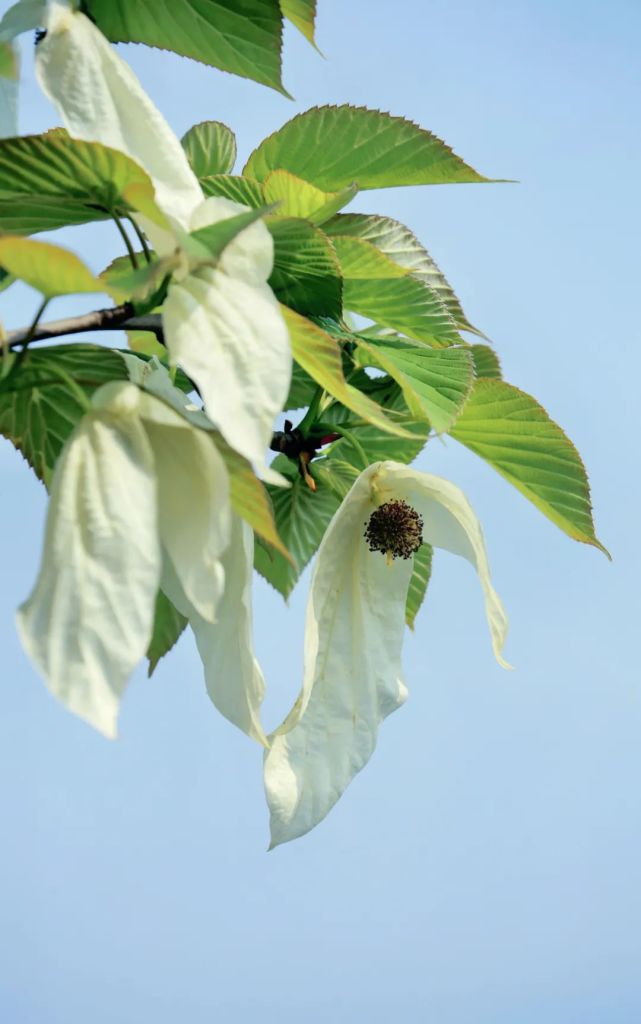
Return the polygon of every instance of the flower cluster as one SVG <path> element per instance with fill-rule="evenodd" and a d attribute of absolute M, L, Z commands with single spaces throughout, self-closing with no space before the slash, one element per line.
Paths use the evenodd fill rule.
<path fill-rule="evenodd" d="M 32 594 L 18 612 L 23 644 L 57 698 L 108 736 L 115 735 L 120 698 L 133 669 L 148 648 L 159 589 L 186 616 L 195 635 L 211 699 L 225 716 L 265 747 L 265 782 L 274 846 L 313 829 L 372 755 L 380 723 L 406 699 L 401 664 L 405 604 L 414 554 L 423 542 L 460 554 L 477 569 L 494 648 L 499 662 L 506 631 L 506 616 L 491 584 L 481 528 L 464 496 L 453 484 L 394 462 L 371 464 L 356 480 L 324 534 L 312 576 L 305 629 L 305 659 L 302 691 L 282 725 L 268 737 L 259 718 L 265 682 L 252 650 L 251 584 L 253 561 L 253 530 L 232 510 L 229 472 L 216 442 L 217 433 L 265 479 L 265 451 L 290 385 L 292 358 L 287 328 L 269 284 L 274 247 L 267 227 L 258 220 L 231 241 L 215 268 L 191 262 L 187 234 L 246 209 L 223 199 L 205 199 L 180 144 L 131 71 L 88 18 L 68 3 L 23 0 L 13 8 L 16 31 L 39 24 L 47 30 L 36 53 L 37 78 L 73 137 L 109 145 L 136 160 L 152 177 L 163 224 L 137 217 L 159 256 L 179 253 L 162 312 L 170 366 L 179 366 L 197 386 L 205 408 L 197 410 L 174 385 L 167 368 L 126 356 L 130 380 L 103 385 L 69 439 L 55 468 L 40 572 Z"/>

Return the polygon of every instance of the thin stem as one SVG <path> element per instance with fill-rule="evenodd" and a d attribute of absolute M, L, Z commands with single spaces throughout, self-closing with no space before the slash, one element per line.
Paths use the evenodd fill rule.
<path fill-rule="evenodd" d="M 352 446 L 359 456 L 363 464 L 363 469 L 367 469 L 370 464 L 367 454 L 355 435 L 350 431 L 336 426 L 336 432 L 340 432 L 343 438 L 345 438 Z"/>
<path fill-rule="evenodd" d="M 122 238 L 125 245 L 133 268 L 138 270 L 138 261 L 134 250 L 130 240 L 118 215 L 114 212 L 112 212 L 111 216 Z"/>
<path fill-rule="evenodd" d="M 150 250 L 144 234 L 140 229 L 134 218 L 130 216 L 127 219 L 132 226 L 141 246 L 147 263 L 151 263 L 152 259 Z"/>
<path fill-rule="evenodd" d="M 313 426 L 318 414 L 324 390 L 320 385 L 316 390 L 313 396 L 307 411 L 296 428 L 304 438 L 310 427 Z"/>
<path fill-rule="evenodd" d="M 51 298 L 45 296 L 41 302 L 37 310 L 33 320 L 26 332 L 22 342 L 22 347 L 10 372 L 15 373 L 23 362 L 30 344 L 33 340 L 37 330 L 38 324 Z M 10 343 L 9 348 L 12 347 Z"/>

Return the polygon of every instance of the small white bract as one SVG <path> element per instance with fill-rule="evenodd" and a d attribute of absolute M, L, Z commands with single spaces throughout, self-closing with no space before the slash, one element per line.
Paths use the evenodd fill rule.
<path fill-rule="evenodd" d="M 492 587 L 480 524 L 463 493 L 453 483 L 393 462 L 373 464 L 360 475 L 333 518 L 320 545 L 313 573 L 306 617 L 304 684 L 289 716 L 270 738 L 270 747 L 265 756 L 265 786 L 270 809 L 272 847 L 307 833 L 325 817 L 357 772 L 364 767 L 374 750 L 380 722 L 403 703 L 408 693 L 402 678 L 401 653 L 405 624 L 405 603 L 414 561 L 405 556 L 416 543 L 417 517 L 421 517 L 423 541 L 467 558 L 478 571 L 495 655 L 502 666 L 509 667 L 500 655 L 508 625 L 501 602 Z M 370 550 L 371 538 L 364 537 L 373 512 L 388 503 L 398 507 L 404 501 L 417 515 L 408 515 L 407 537 L 401 537 L 395 552 L 393 538 L 386 550 Z"/>
<path fill-rule="evenodd" d="M 115 736 L 119 703 L 128 678 L 147 650 L 152 632 L 156 596 L 159 586 L 190 621 L 202 654 L 205 648 L 213 660 L 205 662 L 209 695 L 225 716 L 259 742 L 266 743 L 258 715 L 264 688 L 262 675 L 251 654 L 251 616 L 250 595 L 253 548 L 253 531 L 230 510 L 228 473 L 211 432 L 191 423 L 188 411 L 179 411 L 183 398 L 176 389 L 171 405 L 127 382 L 111 382 L 96 391 L 92 405 L 67 442 L 54 471 L 40 574 L 32 593 L 17 615 L 23 646 L 45 678 L 48 687 L 67 707 L 110 737 Z M 170 385 L 163 382 L 160 389 L 170 396 Z"/>

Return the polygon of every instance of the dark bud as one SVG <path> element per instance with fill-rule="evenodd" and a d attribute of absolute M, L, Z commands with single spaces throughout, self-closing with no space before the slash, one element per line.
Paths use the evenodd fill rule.
<path fill-rule="evenodd" d="M 390 560 L 399 557 L 407 560 L 418 550 L 423 542 L 423 520 L 416 510 L 403 500 L 392 500 L 381 505 L 372 513 L 366 525 L 364 536 L 371 552 L 379 551 L 387 556 Z"/>
<path fill-rule="evenodd" d="M 35 32 L 35 38 L 34 42 L 36 47 L 47 35 L 47 30 L 41 29 L 37 29 Z"/>

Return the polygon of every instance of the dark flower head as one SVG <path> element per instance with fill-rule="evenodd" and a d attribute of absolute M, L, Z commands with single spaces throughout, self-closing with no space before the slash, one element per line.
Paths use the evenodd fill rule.
<path fill-rule="evenodd" d="M 415 509 L 403 500 L 392 500 L 381 505 L 372 513 L 366 525 L 364 536 L 371 552 L 378 551 L 390 557 L 408 559 L 418 550 L 423 542 L 422 532 L 424 523 L 422 518 Z"/>

